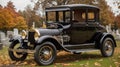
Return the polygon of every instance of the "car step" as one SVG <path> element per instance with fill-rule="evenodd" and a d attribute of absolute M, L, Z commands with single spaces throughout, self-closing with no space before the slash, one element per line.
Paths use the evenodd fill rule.
<path fill-rule="evenodd" d="M 75 47 L 86 46 L 94 46 L 96 44 L 94 43 L 91 43 L 87 44 L 83 44 L 71 45 L 64 45 L 64 47 Z"/>
<path fill-rule="evenodd" d="M 75 50 L 69 50 L 72 52 L 77 52 L 75 53 L 83 52 L 87 52 L 98 51 L 100 49 L 77 49 Z"/>
<path fill-rule="evenodd" d="M 35 50 L 23 49 L 12 49 L 10 48 L 7 50 L 15 52 L 28 53 L 35 53 Z"/>

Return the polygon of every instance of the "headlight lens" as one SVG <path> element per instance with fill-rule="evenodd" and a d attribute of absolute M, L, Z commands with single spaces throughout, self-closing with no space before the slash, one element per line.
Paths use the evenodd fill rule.
<path fill-rule="evenodd" d="M 24 40 L 27 35 L 26 31 L 24 30 L 22 30 L 21 35 Z"/>
<path fill-rule="evenodd" d="M 35 32 L 34 37 L 36 41 L 40 36 L 40 34 L 38 30 L 36 29 L 35 28 Z"/>

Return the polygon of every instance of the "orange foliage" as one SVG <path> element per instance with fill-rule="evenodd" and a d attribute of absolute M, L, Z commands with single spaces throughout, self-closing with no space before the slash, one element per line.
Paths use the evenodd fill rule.
<path fill-rule="evenodd" d="M 115 17 L 115 22 L 116 22 L 118 27 L 120 28 L 120 14 Z"/>
<path fill-rule="evenodd" d="M 0 29 L 3 30 L 12 30 L 14 28 L 22 29 L 27 27 L 26 22 L 23 17 L 18 14 L 15 10 L 16 9 L 6 6 L 8 7 L 0 8 Z"/>

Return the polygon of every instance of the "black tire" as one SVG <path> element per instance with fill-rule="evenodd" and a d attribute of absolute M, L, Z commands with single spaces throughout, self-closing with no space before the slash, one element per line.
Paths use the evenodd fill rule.
<path fill-rule="evenodd" d="M 103 57 L 109 57 L 113 55 L 115 47 L 115 45 L 112 39 L 110 38 L 105 38 L 103 42 L 100 46 L 101 53 Z"/>
<path fill-rule="evenodd" d="M 53 43 L 49 42 L 44 42 L 43 44 L 36 46 L 35 51 L 34 57 L 36 62 L 38 63 L 36 64 L 47 66 L 45 65 L 49 65 L 52 64 L 56 57 L 56 48 Z"/>
<path fill-rule="evenodd" d="M 21 52 L 17 53 L 19 52 L 14 52 L 10 50 L 8 52 L 8 53 L 11 59 L 11 60 L 16 61 L 21 61 L 25 60 L 28 54 L 26 53 L 19 53 Z M 15 41 L 11 43 L 9 47 L 9 49 L 14 49 L 15 49 L 15 47 L 18 43 L 19 45 L 19 42 L 17 41 Z M 17 55 L 21 57 L 19 57 L 15 56 Z M 18 49 L 17 47 L 16 50 L 17 49 Z"/>

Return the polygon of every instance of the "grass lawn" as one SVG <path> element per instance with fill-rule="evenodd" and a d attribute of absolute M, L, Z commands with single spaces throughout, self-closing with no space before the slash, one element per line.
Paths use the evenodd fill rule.
<path fill-rule="evenodd" d="M 68 52 L 63 51 L 59 52 L 58 51 L 57 57 L 55 61 L 52 65 L 46 66 L 47 67 L 120 67 L 120 41 L 117 41 L 117 48 L 116 48 L 113 56 L 111 57 L 102 57 L 100 51 L 92 52 L 87 52 L 80 54 L 82 55 L 78 54 L 72 54 Z M 7 47 L 3 47 L 2 51 L 1 49 L 0 52 L 0 67 L 2 66 L 3 67 L 41 67 L 43 66 L 38 66 L 34 60 L 34 58 L 32 54 L 28 56 L 26 60 L 21 62 L 19 62 L 11 61 L 8 55 L 7 49 L 9 48 Z"/>

